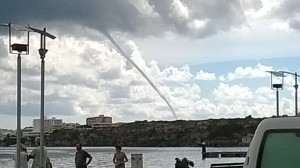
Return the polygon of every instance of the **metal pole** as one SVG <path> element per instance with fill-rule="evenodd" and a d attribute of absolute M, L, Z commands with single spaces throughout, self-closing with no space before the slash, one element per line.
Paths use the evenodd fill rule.
<path fill-rule="evenodd" d="M 202 144 L 202 159 L 203 161 L 206 157 L 206 145 L 204 141 Z"/>
<path fill-rule="evenodd" d="M 277 109 L 277 118 L 279 115 L 279 94 L 278 87 L 276 91 L 276 95 Z"/>
<path fill-rule="evenodd" d="M 11 45 L 11 23 L 7 24 L 9 25 L 9 45 Z M 12 50 L 10 46 L 9 47 L 9 51 L 11 54 L 11 50 Z M 19 54 L 20 54 L 20 53 L 19 52 Z"/>
<path fill-rule="evenodd" d="M 46 36 L 52 39 L 55 39 L 56 37 L 46 32 L 46 28 L 45 28 L 42 30 L 41 30 L 34 28 L 28 26 L 29 29 L 33 31 L 41 34 L 41 47 L 39 50 L 39 52 L 41 60 L 41 100 L 40 119 L 40 150 L 41 154 L 40 157 L 40 161 L 41 167 L 43 167 L 45 166 L 44 162 L 45 164 L 46 157 L 44 148 L 45 144 L 44 131 L 44 92 L 45 71 L 45 60 L 44 62 L 45 55 L 47 51 L 45 46 L 46 44 Z"/>
<path fill-rule="evenodd" d="M 41 61 L 41 108 L 40 125 L 40 146 L 41 156 L 40 154 L 41 160 L 41 164 L 43 168 L 44 162 L 43 160 L 44 160 L 43 156 L 44 152 L 44 69 L 45 63 L 43 58 Z"/>
<path fill-rule="evenodd" d="M 45 63 L 44 59 L 45 55 L 42 51 L 42 54 L 40 54 L 41 60 L 41 108 L 40 125 L 41 128 L 40 133 L 40 152 L 41 150 L 40 161 L 41 167 L 44 167 L 44 83 L 45 77 L 44 79 L 45 73 Z M 45 36 L 41 34 L 41 49 L 39 50 L 44 50 L 45 48 L 44 41 L 45 43 Z M 44 31 L 46 31 L 45 28 Z"/>
<path fill-rule="evenodd" d="M 21 143 L 21 110 L 21 55 L 22 54 L 18 53 L 17 62 L 17 159 L 17 168 L 20 168 L 20 161 Z"/>
<path fill-rule="evenodd" d="M 297 89 L 298 91 L 297 77 L 297 75 L 298 77 L 297 72 L 295 72 L 295 87 L 294 85 L 295 89 L 295 116 L 299 115 L 298 114 L 298 98 Z"/>

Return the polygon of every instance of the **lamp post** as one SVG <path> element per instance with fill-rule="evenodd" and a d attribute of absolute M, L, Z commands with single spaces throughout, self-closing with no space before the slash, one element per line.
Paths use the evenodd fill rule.
<path fill-rule="evenodd" d="M 298 72 L 293 73 L 286 71 L 278 71 L 284 75 L 284 73 L 292 75 L 294 75 L 295 83 L 294 87 L 295 89 L 295 116 L 297 116 L 298 112 L 298 90 L 297 77 L 300 77 L 297 73 Z"/>
<path fill-rule="evenodd" d="M 284 77 L 285 77 L 283 73 L 278 72 L 274 71 L 266 71 L 269 72 L 271 75 L 271 88 L 272 90 L 276 90 L 276 113 L 278 118 L 279 114 L 279 89 L 282 90 L 283 88 L 283 81 Z M 273 78 L 276 78 L 277 79 L 275 82 Z"/>
<path fill-rule="evenodd" d="M 44 164 L 44 141 L 45 143 L 44 138 L 44 90 L 45 72 L 45 63 L 44 59 L 48 50 L 46 48 L 46 37 L 53 39 L 57 38 L 51 34 L 47 33 L 45 27 L 43 30 L 35 29 L 37 28 L 27 27 L 32 31 L 38 33 L 41 35 L 41 40 L 39 52 L 41 60 L 41 98 L 40 117 L 40 153 L 41 151 L 40 160 L 40 164 L 43 168 Z"/>
<path fill-rule="evenodd" d="M 1 24 L 0 26 L 4 26 L 9 28 L 9 53 L 14 54 L 18 54 L 17 59 L 17 148 L 16 167 L 19 168 L 20 166 L 20 161 L 21 143 L 21 139 L 22 135 L 21 130 L 21 55 L 28 55 L 29 53 L 29 33 L 28 29 L 20 29 L 19 26 L 8 23 L 10 24 Z M 21 44 L 17 43 L 11 44 L 11 42 L 12 28 L 18 31 L 27 31 L 27 44 Z"/>

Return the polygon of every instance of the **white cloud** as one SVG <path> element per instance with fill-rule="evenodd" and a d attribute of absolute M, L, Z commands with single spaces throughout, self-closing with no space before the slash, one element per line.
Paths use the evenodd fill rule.
<path fill-rule="evenodd" d="M 253 68 L 251 67 L 242 67 L 240 66 L 235 69 L 234 73 L 230 72 L 231 73 L 228 73 L 227 79 L 230 81 L 237 79 L 250 78 L 260 78 L 267 77 L 269 74 L 265 71 L 272 71 L 273 69 L 273 67 L 267 66 L 260 64 L 257 65 L 257 66 Z"/>
<path fill-rule="evenodd" d="M 194 20 L 190 22 L 189 22 L 188 26 L 193 29 L 198 30 L 200 30 L 206 27 L 209 21 L 208 19 L 202 20 L 194 19 L 196 20 Z"/>
<path fill-rule="evenodd" d="M 280 101 L 280 115 L 284 115 L 284 114 L 293 116 L 294 114 L 295 116 L 295 106 L 294 102 L 295 104 L 294 100 L 288 99 L 284 97 L 285 98 L 281 98 Z"/>
<path fill-rule="evenodd" d="M 254 93 L 255 97 L 255 102 L 263 104 L 267 104 L 271 103 L 269 101 L 273 99 L 274 99 L 274 91 L 269 88 L 271 87 L 259 87 L 261 88 L 257 88 Z"/>
<path fill-rule="evenodd" d="M 216 75 L 213 73 L 206 72 L 202 70 L 200 70 L 196 75 L 194 79 L 201 80 L 215 80 L 216 79 Z"/>
<path fill-rule="evenodd" d="M 213 90 L 213 93 L 212 93 L 217 101 L 224 102 L 235 100 L 243 100 L 252 99 L 253 97 L 253 95 L 250 88 L 242 86 L 236 85 L 234 85 L 230 86 L 229 84 L 221 83 L 220 83 L 217 88 Z"/>
<path fill-rule="evenodd" d="M 183 67 L 178 68 L 171 66 L 167 68 L 164 69 L 163 72 L 165 79 L 165 80 L 169 81 L 180 82 L 186 82 L 192 79 L 193 75 L 190 73 L 190 69 L 188 65 L 181 66 Z"/>
<path fill-rule="evenodd" d="M 220 75 L 222 76 L 218 76 L 218 78 L 220 82 L 224 82 L 226 80 L 224 76 L 225 75 Z"/>
<path fill-rule="evenodd" d="M 186 20 L 189 19 L 189 10 L 187 6 L 183 4 L 180 0 L 173 0 L 172 4 L 171 5 L 172 10 L 174 17 L 179 17 L 177 18 L 182 19 Z"/>
<path fill-rule="evenodd" d="M 130 0 L 128 1 L 132 3 L 130 4 L 132 4 L 138 9 L 141 14 L 151 17 L 156 17 L 160 16 L 158 14 L 154 12 L 153 8 L 154 8 L 153 6 L 149 5 L 148 0 Z"/>

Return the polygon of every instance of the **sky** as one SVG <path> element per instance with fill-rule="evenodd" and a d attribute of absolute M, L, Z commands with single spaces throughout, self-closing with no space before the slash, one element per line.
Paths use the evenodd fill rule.
<path fill-rule="evenodd" d="M 85 124 L 85 118 L 101 115 L 111 116 L 114 122 L 131 122 L 143 120 L 154 121 L 173 121 L 175 117 L 166 103 L 139 72 L 120 52 L 107 37 L 104 32 L 108 32 L 125 53 L 145 74 L 174 109 L 178 120 L 203 120 L 211 118 L 243 118 L 250 115 L 254 117 L 269 117 L 276 114 L 276 91 L 271 89 L 271 76 L 267 71 L 275 71 L 300 72 L 300 1 L 296 0 L 149 0 L 95 0 L 83 1 L 79 0 L 23 1 L 13 1 L 1 0 L 0 13 L 0 23 L 9 23 L 41 29 L 46 28 L 48 32 L 56 36 L 56 40 L 46 39 L 47 54 L 45 60 L 45 114 L 48 118 L 55 117 L 66 122 Z M 32 125 L 32 121 L 39 118 L 41 97 L 40 86 L 41 61 L 38 52 L 40 45 L 40 34 L 30 32 L 30 48 L 29 55 L 22 55 L 22 109 L 22 128 Z M 16 81 L 17 55 L 9 53 L 8 29 L 0 26 L 0 128 L 16 129 Z M 291 116 L 295 114 L 295 102 L 294 76 L 286 73 L 283 90 L 279 91 L 280 116 L 284 114 Z M 12 43 L 26 43 L 26 34 L 12 31 Z M 276 83 L 281 80 L 273 78 Z"/>

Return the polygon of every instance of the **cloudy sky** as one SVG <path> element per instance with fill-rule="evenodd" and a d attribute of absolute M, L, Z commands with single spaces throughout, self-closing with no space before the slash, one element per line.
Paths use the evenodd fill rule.
<path fill-rule="evenodd" d="M 144 72 L 173 107 L 178 119 L 189 120 L 201 120 L 211 118 L 230 118 L 251 116 L 256 117 L 268 117 L 276 114 L 275 91 L 270 89 L 270 75 L 264 71 L 279 71 L 300 72 L 300 9 L 300 1 L 296 0 L 131 0 L 95 0 L 83 1 L 79 0 L 65 1 L 58 0 L 44 1 L 13 1 L 1 0 L 0 13 L 0 23 L 12 23 L 20 25 L 29 25 L 41 29 L 46 27 L 47 31 L 57 36 L 55 40 L 47 39 L 46 72 L 45 97 L 45 116 L 60 118 L 65 122 L 77 122 L 85 125 L 85 118 L 102 114 L 113 117 L 113 122 L 132 122 L 138 120 L 176 120 L 167 104 L 148 83 L 146 79 L 132 66 L 102 32 L 108 32 L 125 52 Z M 40 39 L 38 34 L 30 33 L 30 54 L 22 56 L 22 127 L 31 126 L 33 119 L 39 118 L 40 108 L 40 60 L 38 52 Z M 0 26 L 0 128 L 16 129 L 16 55 L 8 53 L 8 41 L 7 28 Z M 294 115 L 294 77 L 288 74 L 284 81 L 284 88 L 280 93 L 280 114 Z M 13 32 L 12 39 L 14 43 L 23 43 L 27 36 Z"/>

